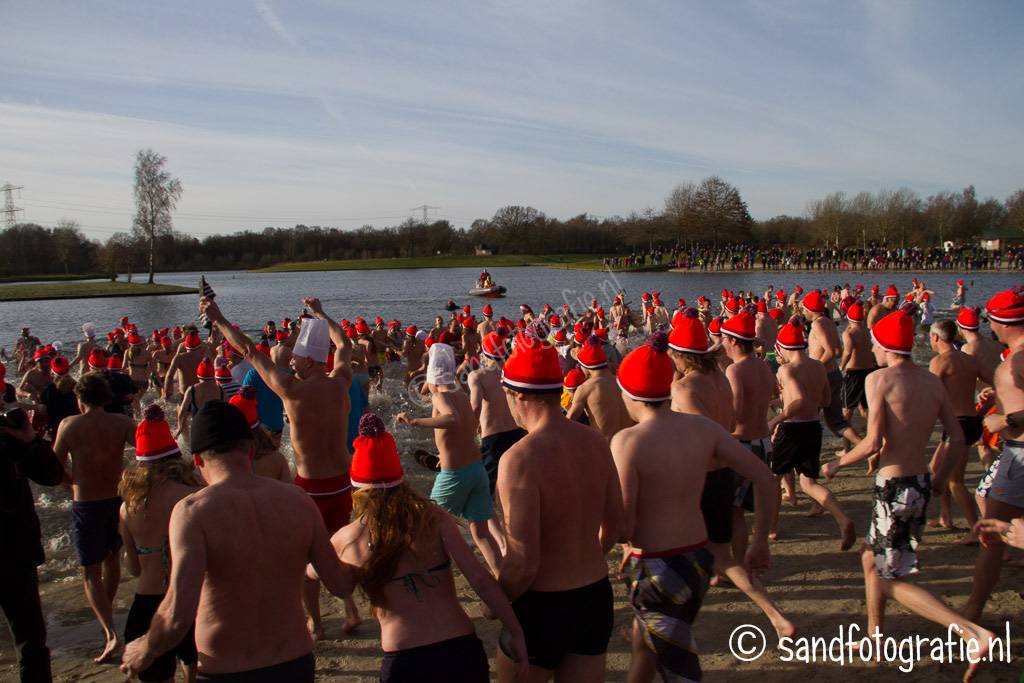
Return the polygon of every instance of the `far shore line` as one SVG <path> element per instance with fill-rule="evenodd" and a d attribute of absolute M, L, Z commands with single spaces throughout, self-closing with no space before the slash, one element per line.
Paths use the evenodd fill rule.
<path fill-rule="evenodd" d="M 0 302 L 35 301 L 104 298 L 155 296 L 197 294 L 199 289 L 174 285 L 112 282 L 90 283 L 71 284 L 47 283 L 9 285 L 0 285 Z"/>

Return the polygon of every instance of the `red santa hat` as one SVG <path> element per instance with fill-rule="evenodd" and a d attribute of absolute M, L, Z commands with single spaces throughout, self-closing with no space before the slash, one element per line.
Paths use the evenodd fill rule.
<path fill-rule="evenodd" d="M 556 328 L 561 327 L 561 318 L 557 315 L 551 315 L 549 319 L 549 323 L 551 327 Z"/>
<path fill-rule="evenodd" d="M 181 453 L 179 446 L 173 437 L 163 411 L 159 405 L 152 403 L 145 408 L 143 420 L 138 424 L 135 435 L 136 451 L 136 461 L 142 463 L 151 463 L 168 458 L 179 457 Z"/>
<path fill-rule="evenodd" d="M 802 286 L 800 285 L 796 285 L 794 289 L 795 289 L 795 293 L 798 295 L 802 294 L 804 290 Z"/>
<path fill-rule="evenodd" d="M 708 325 L 708 333 L 713 336 L 721 336 L 722 332 L 721 329 L 723 321 L 723 318 L 719 317 L 714 317 L 716 318 L 712 318 Z"/>
<path fill-rule="evenodd" d="M 756 340 L 756 317 L 748 311 L 744 310 L 727 320 L 721 324 L 721 332 L 724 334 L 739 340 L 750 342 Z"/>
<path fill-rule="evenodd" d="M 668 344 L 670 348 L 678 352 L 700 354 L 708 353 L 709 345 L 709 339 L 703 323 L 700 321 L 696 310 L 692 308 L 685 308 L 676 319 L 676 323 L 668 338 Z"/>
<path fill-rule="evenodd" d="M 357 335 L 369 335 L 371 331 L 367 323 L 363 320 L 359 320 L 354 327 Z"/>
<path fill-rule="evenodd" d="M 494 360 L 504 360 L 507 355 L 506 337 L 496 332 L 492 332 L 485 336 L 482 342 L 481 349 L 483 355 Z"/>
<path fill-rule="evenodd" d="M 230 383 L 233 379 L 231 372 L 227 365 L 219 365 L 215 371 L 215 378 L 218 384 L 223 384 Z"/>
<path fill-rule="evenodd" d="M 641 297 L 642 301 L 648 301 L 652 298 L 650 293 L 646 292 L 644 292 Z"/>
<path fill-rule="evenodd" d="M 470 315 L 471 311 L 471 306 L 469 305 L 465 305 L 462 310 L 463 314 L 467 316 Z"/>
<path fill-rule="evenodd" d="M 127 340 L 130 345 L 135 346 L 139 346 L 145 343 L 145 339 L 136 332 L 133 331 L 128 335 Z"/>
<path fill-rule="evenodd" d="M 563 385 L 563 377 L 561 371 L 558 352 L 548 343 L 543 338 L 542 326 L 534 324 L 525 331 L 517 334 L 515 345 L 502 370 L 502 382 L 505 387 L 521 393 L 560 393 Z"/>
<path fill-rule="evenodd" d="M 598 306 L 595 311 L 595 315 L 598 319 L 602 319 L 605 318 L 605 312 L 603 308 L 603 307 Z"/>
<path fill-rule="evenodd" d="M 474 316 L 467 316 L 462 322 L 464 329 L 471 330 L 476 328 L 477 322 Z"/>
<path fill-rule="evenodd" d="M 964 284 L 964 280 L 962 279 L 958 279 L 955 283 L 959 286 L 963 286 Z"/>
<path fill-rule="evenodd" d="M 456 336 L 452 332 L 448 330 L 444 330 L 439 334 L 437 338 L 437 342 L 452 345 L 456 342 Z"/>
<path fill-rule="evenodd" d="M 183 330 L 180 326 L 176 326 L 172 329 L 171 333 L 174 338 L 180 338 L 183 334 Z"/>
<path fill-rule="evenodd" d="M 51 369 L 54 374 L 58 376 L 66 376 L 70 369 L 70 364 L 68 360 L 62 356 L 58 356 L 51 362 Z"/>
<path fill-rule="evenodd" d="M 256 388 L 250 385 L 244 385 L 240 391 L 229 399 L 229 403 L 239 409 L 243 414 L 250 429 L 255 429 L 259 427 L 260 421 L 258 416 Z"/>
<path fill-rule="evenodd" d="M 123 361 L 121 356 L 116 354 L 112 354 L 108 359 L 107 364 L 107 369 L 112 370 L 123 370 Z"/>
<path fill-rule="evenodd" d="M 819 290 L 813 290 L 806 295 L 801 301 L 801 306 L 807 310 L 816 313 L 824 313 L 826 309 L 826 305 L 825 298 Z"/>
<path fill-rule="evenodd" d="M 756 306 L 757 306 L 757 313 L 767 313 L 767 306 L 764 300 L 758 299 Z"/>
<path fill-rule="evenodd" d="M 742 306 L 740 300 L 734 297 L 730 297 L 724 304 L 724 308 L 731 313 L 735 314 L 739 313 Z"/>
<path fill-rule="evenodd" d="M 569 391 L 575 391 L 586 379 L 585 374 L 578 368 L 572 368 L 566 375 L 564 379 L 564 387 Z"/>
<path fill-rule="evenodd" d="M 101 349 L 95 348 L 90 352 L 88 359 L 88 365 L 92 370 L 106 369 L 108 360 L 106 352 Z"/>
<path fill-rule="evenodd" d="M 915 332 L 915 321 L 914 317 L 918 309 L 915 304 L 908 302 L 876 322 L 871 329 L 871 336 L 874 342 L 887 351 L 908 356 L 912 354 Z"/>
<path fill-rule="evenodd" d="M 418 331 L 417 327 L 415 325 L 411 325 L 406 328 L 405 332 L 406 336 L 415 337 Z"/>
<path fill-rule="evenodd" d="M 986 312 L 990 321 L 1010 325 L 1024 321 L 1024 286 L 1018 286 L 1001 292 L 990 299 L 986 304 Z"/>
<path fill-rule="evenodd" d="M 190 332 L 185 338 L 184 345 L 187 350 L 192 350 L 199 347 L 202 343 L 200 338 L 197 332 Z"/>
<path fill-rule="evenodd" d="M 608 341 L 609 336 L 609 332 L 607 328 L 600 327 L 593 329 L 593 335 L 597 337 L 604 343 Z"/>
<path fill-rule="evenodd" d="M 396 487 L 403 482 L 404 475 L 395 440 L 391 434 L 387 432 L 383 420 L 373 413 L 366 413 L 359 419 L 358 434 L 353 442 L 353 455 L 350 467 L 350 476 L 352 487 L 359 489 L 384 489 Z"/>
<path fill-rule="evenodd" d="M 883 299 L 892 298 L 899 299 L 899 293 L 894 284 L 890 284 L 885 293 Z"/>
<path fill-rule="evenodd" d="M 399 329 L 401 326 L 401 322 L 396 319 L 397 320 L 393 320 L 388 323 L 388 328 L 391 329 Z"/>
<path fill-rule="evenodd" d="M 588 337 L 579 351 L 576 358 L 578 363 L 584 368 L 593 370 L 607 367 L 608 363 L 607 358 L 599 338 L 593 335 Z"/>
<path fill-rule="evenodd" d="M 197 366 L 196 375 L 200 381 L 205 381 L 214 380 L 216 377 L 216 372 L 213 361 L 209 357 L 204 357 Z"/>
<path fill-rule="evenodd" d="M 865 316 L 863 307 L 859 302 L 854 302 L 847 310 L 846 315 L 847 319 L 852 322 L 863 323 L 865 322 Z"/>
<path fill-rule="evenodd" d="M 162 336 L 159 341 L 161 347 L 165 350 L 170 350 L 172 346 L 172 342 L 170 338 L 166 336 Z"/>
<path fill-rule="evenodd" d="M 781 321 L 785 317 L 786 313 L 784 309 L 780 307 L 776 307 L 768 310 L 768 314 L 771 318 L 777 322 Z"/>
<path fill-rule="evenodd" d="M 568 343 L 568 336 L 565 329 L 558 329 L 554 334 L 552 338 L 555 344 L 560 346 Z"/>
<path fill-rule="evenodd" d="M 671 385 L 674 374 L 674 365 L 667 355 L 668 337 L 662 332 L 657 332 L 649 337 L 646 343 L 628 354 L 620 364 L 617 374 L 618 385 L 626 395 L 635 400 L 646 402 L 656 402 L 668 400 L 671 396 Z"/>
<path fill-rule="evenodd" d="M 489 303 L 483 307 L 482 312 L 485 317 L 489 318 L 493 316 L 493 308 Z"/>
<path fill-rule="evenodd" d="M 776 350 L 784 349 L 787 350 L 798 350 L 807 348 L 807 342 L 804 332 L 804 320 L 802 316 L 797 315 L 790 318 L 785 325 L 781 327 L 777 335 L 776 342 Z"/>
<path fill-rule="evenodd" d="M 965 330 L 972 331 L 977 331 L 980 326 L 980 308 L 975 307 L 973 308 L 964 306 L 960 308 L 956 321 L 957 326 Z"/>

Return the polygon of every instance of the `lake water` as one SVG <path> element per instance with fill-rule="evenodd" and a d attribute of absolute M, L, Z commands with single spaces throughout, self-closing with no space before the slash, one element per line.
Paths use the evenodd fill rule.
<path fill-rule="evenodd" d="M 495 307 L 495 316 L 518 317 L 518 304 L 529 303 L 537 312 L 545 302 L 558 309 L 565 301 L 577 308 L 588 305 L 595 295 L 605 307 L 620 286 L 635 304 L 643 291 L 659 291 L 670 309 L 680 295 L 690 302 L 702 294 L 717 302 L 722 288 L 762 291 L 769 285 L 789 291 L 798 283 L 806 289 L 844 283 L 887 286 L 893 282 L 902 292 L 910 288 L 912 276 L 922 279 L 936 292 L 934 303 L 939 310 L 950 306 L 958 273 L 760 273 L 612 273 L 535 267 L 494 268 L 494 281 L 509 288 L 507 299 L 487 300 L 466 295 L 480 271 L 474 268 L 316 272 L 291 273 L 215 272 L 207 276 L 228 319 L 248 330 L 259 330 L 267 319 L 294 318 L 300 312 L 302 296 L 319 296 L 334 319 L 379 316 L 428 327 L 450 298 L 460 305 L 471 304 L 478 319 L 480 308 L 489 301 Z M 28 326 L 43 342 L 78 340 L 82 322 L 93 322 L 102 335 L 126 315 L 144 332 L 196 320 L 196 296 L 188 295 L 0 303 L 0 346 L 11 348 L 22 326 Z M 994 293 L 1022 282 L 1021 273 L 979 273 L 966 275 L 969 304 L 981 305 Z M 157 282 L 196 287 L 200 273 L 158 274 Z"/>

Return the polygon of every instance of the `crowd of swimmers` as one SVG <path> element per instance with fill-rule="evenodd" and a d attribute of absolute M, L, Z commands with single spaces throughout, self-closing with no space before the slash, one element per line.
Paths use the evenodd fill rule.
<path fill-rule="evenodd" d="M 487 654 L 455 589 L 454 566 L 480 598 L 484 615 L 503 625 L 495 658 L 498 680 L 603 681 L 614 618 L 608 556 L 617 546 L 632 611 L 630 681 L 702 679 L 694 623 L 709 586 L 728 580 L 762 610 L 781 639 L 797 630 L 769 595 L 770 542 L 781 535 L 778 507 L 801 491 L 814 502 L 810 514 L 833 516 L 842 552 L 857 545 L 857 527 L 827 483 L 842 468 L 864 464 L 874 479 L 871 519 L 859 549 L 866 590 L 868 631 L 883 630 L 888 600 L 981 643 L 980 657 L 992 633 L 978 623 L 1011 545 L 1024 545 L 1024 287 L 998 293 L 981 309 L 968 307 L 964 281 L 957 283 L 955 318 L 935 320 L 931 291 L 917 279 L 905 297 L 894 287 L 734 291 L 668 306 L 659 292 L 644 293 L 636 305 L 624 293 L 582 309 L 521 306 L 517 320 L 457 307 L 424 329 L 378 318 L 334 321 L 315 297 L 303 299 L 303 315 L 247 336 L 210 297 L 199 302 L 208 330 L 186 325 L 143 333 L 125 317 L 102 344 L 90 323 L 74 355 L 23 332 L 11 360 L 21 378 L 16 388 L 1 378 L 4 409 L 18 404 L 35 415 L 32 427 L 51 441 L 72 496 L 70 524 L 87 600 L 105 634 L 97 663 L 122 655 L 122 672 L 149 681 L 171 681 L 180 662 L 189 681 L 313 681 L 313 645 L 324 636 L 320 586 L 345 601 L 344 634 L 359 629 L 362 619 L 352 595 L 357 588 L 367 597 L 381 628 L 382 681 L 485 681 L 490 676 Z M 943 499 L 936 525 L 952 526 L 954 504 L 971 527 L 960 542 L 980 547 L 969 598 L 958 612 L 911 580 L 932 494 Z M 430 413 L 399 412 L 391 429 L 431 429 L 436 440 L 435 482 L 428 498 L 409 484 L 393 433 L 367 406 L 367 391 L 382 389 L 388 362 L 404 362 L 403 383 L 429 400 Z M 139 579 L 123 633 L 114 629 L 113 608 L 123 565 Z M 986 472 L 973 497 L 963 483 L 969 447 L 976 444 Z M 845 443 L 835 459 L 822 464 L 822 422 Z M 922 325 L 934 355 L 925 369 L 912 358 Z M 286 423 L 295 471 L 279 450 Z M 927 449 L 936 423 L 945 430 L 934 452 Z M 128 446 L 134 446 L 134 465 L 123 466 Z M 855 415 L 867 418 L 863 431 L 851 424 Z"/>

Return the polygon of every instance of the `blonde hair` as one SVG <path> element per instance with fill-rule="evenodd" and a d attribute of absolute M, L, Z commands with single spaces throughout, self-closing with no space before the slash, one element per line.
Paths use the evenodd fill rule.
<path fill-rule="evenodd" d="M 193 465 L 180 457 L 173 457 L 147 464 L 139 464 L 124 471 L 118 487 L 118 494 L 124 502 L 129 512 L 136 512 L 145 508 L 152 490 L 159 484 L 165 481 L 172 481 L 189 486 L 201 486 Z"/>
<path fill-rule="evenodd" d="M 358 572 L 358 582 L 374 606 L 386 606 L 384 588 L 393 578 L 398 564 L 404 554 L 411 549 L 415 541 L 436 532 L 437 519 L 433 502 L 417 493 L 406 484 L 402 483 L 392 488 L 366 488 L 356 490 L 353 496 L 353 517 L 362 521 L 369 535 L 370 557 Z"/>
<path fill-rule="evenodd" d="M 265 456 L 278 450 L 277 446 L 265 428 L 262 425 L 252 430 L 255 443 L 255 459 L 260 459 Z"/>

